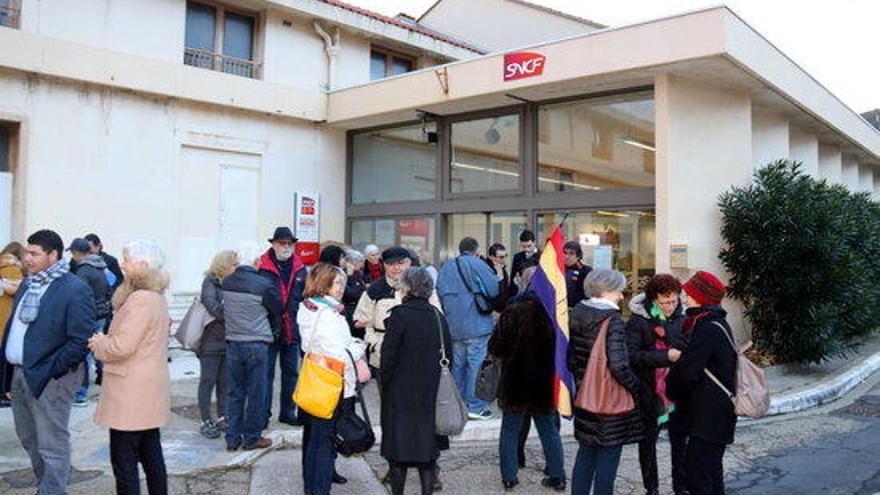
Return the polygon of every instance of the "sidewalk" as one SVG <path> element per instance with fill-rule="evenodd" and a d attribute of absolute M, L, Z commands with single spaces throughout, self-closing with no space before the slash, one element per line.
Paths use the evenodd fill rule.
<path fill-rule="evenodd" d="M 222 439 L 210 440 L 199 435 L 196 393 L 198 380 L 198 362 L 193 354 L 181 350 L 172 350 L 172 421 L 161 431 L 167 466 L 170 474 L 184 474 L 254 465 L 267 451 L 226 453 Z M 880 368 L 880 336 L 876 336 L 867 342 L 857 354 L 847 359 L 834 360 L 819 366 L 780 366 L 768 368 L 767 373 L 773 397 L 770 414 L 791 413 L 831 401 L 839 397 Z M 71 420 L 73 455 L 72 462 L 77 471 L 111 473 L 107 430 L 94 424 L 92 420 L 100 387 L 91 387 L 88 407 L 74 408 Z M 30 464 L 15 435 L 11 411 L 3 408 L 0 412 L 0 477 L 29 476 Z M 452 441 L 458 443 L 497 440 L 500 428 L 500 413 L 493 420 L 470 422 L 463 434 Z M 267 434 L 274 442 L 272 450 L 300 447 L 302 430 L 273 422 Z M 379 404 L 375 383 L 370 383 L 364 391 L 369 413 L 379 439 Z M 572 435 L 571 422 L 563 421 L 563 436 Z"/>

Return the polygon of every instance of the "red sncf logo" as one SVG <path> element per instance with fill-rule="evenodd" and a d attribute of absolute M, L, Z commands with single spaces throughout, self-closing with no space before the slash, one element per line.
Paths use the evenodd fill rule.
<path fill-rule="evenodd" d="M 516 53 L 504 54 L 504 81 L 507 81 L 542 75 L 545 64 L 546 56 L 537 53 L 522 52 Z"/>

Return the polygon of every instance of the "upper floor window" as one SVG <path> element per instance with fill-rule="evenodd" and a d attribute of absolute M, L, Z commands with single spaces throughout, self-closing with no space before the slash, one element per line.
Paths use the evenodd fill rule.
<path fill-rule="evenodd" d="M 258 78 L 259 63 L 255 61 L 255 42 L 257 21 L 255 16 L 229 10 L 222 6 L 189 1 L 187 5 L 184 60 L 185 64 L 252 78 Z"/>
<path fill-rule="evenodd" d="M 394 53 L 384 49 L 374 47 L 371 49 L 370 68 L 370 80 L 376 80 L 409 72 L 415 69 L 416 65 L 414 58 L 402 54 Z"/>
<path fill-rule="evenodd" d="M 0 0 L 0 26 L 15 28 L 19 28 L 20 4 L 19 0 Z"/>

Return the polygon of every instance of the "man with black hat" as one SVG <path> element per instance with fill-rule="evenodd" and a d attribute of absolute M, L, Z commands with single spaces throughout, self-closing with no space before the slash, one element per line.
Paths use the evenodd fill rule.
<path fill-rule="evenodd" d="M 298 364 L 300 356 L 299 331 L 296 321 L 298 307 L 303 298 L 307 271 L 301 260 L 294 255 L 294 249 L 297 239 L 288 227 L 281 226 L 276 228 L 270 242 L 271 246 L 260 259 L 259 272 L 279 287 L 283 309 L 280 319 L 273 319 L 272 324 L 275 341 L 269 348 L 266 402 L 267 426 L 271 416 L 272 395 L 276 365 L 276 360 L 280 362 L 281 376 L 280 403 L 278 421 L 293 426 L 303 426 L 303 419 L 299 418 L 292 397 L 298 376 Z"/>

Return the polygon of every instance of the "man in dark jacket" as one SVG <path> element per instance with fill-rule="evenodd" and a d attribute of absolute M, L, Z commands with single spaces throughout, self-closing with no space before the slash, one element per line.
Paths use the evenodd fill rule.
<path fill-rule="evenodd" d="M 525 266 L 526 261 L 539 257 L 539 252 L 536 243 L 535 234 L 529 230 L 525 230 L 519 234 L 519 238 L 521 251 L 515 254 L 512 263 L 512 267 L 510 275 L 515 281 L 516 277 L 520 275 Z"/>
<path fill-rule="evenodd" d="M 265 425 L 265 405 L 267 369 L 270 345 L 275 340 L 271 323 L 271 319 L 280 317 L 283 308 L 277 286 L 270 280 L 259 274 L 255 267 L 261 262 L 258 249 L 250 250 L 245 249 L 240 252 L 241 265 L 231 274 L 224 278 L 222 285 L 223 314 L 227 347 L 226 358 L 229 381 L 229 400 L 227 406 L 227 420 L 226 443 L 228 452 L 236 450 L 241 446 L 246 450 L 269 447 L 272 443 L 270 439 L 260 437 Z"/>
<path fill-rule="evenodd" d="M 267 426 L 271 416 L 272 394 L 277 360 L 280 364 L 281 380 L 278 421 L 293 426 L 302 426 L 305 422 L 297 413 L 297 409 L 292 397 L 298 376 L 298 365 L 300 357 L 299 331 L 296 320 L 299 305 L 302 300 L 307 272 L 300 259 L 294 255 L 294 249 L 297 239 L 288 227 L 278 227 L 269 241 L 273 246 L 262 255 L 258 268 L 261 274 L 274 284 L 278 290 L 282 311 L 278 317 L 271 319 L 275 338 L 268 351 L 267 388 L 265 409 Z"/>
<path fill-rule="evenodd" d="M 703 271 L 697 273 L 682 286 L 686 296 L 687 311 L 683 329 L 691 334 L 687 348 L 670 372 L 667 383 L 667 390 L 670 398 L 675 401 L 689 436 L 686 457 L 688 491 L 693 495 L 724 495 L 723 472 L 723 456 L 727 445 L 733 443 L 736 420 L 733 403 L 719 385 L 713 382 L 706 372 L 710 373 L 730 391 L 735 391 L 736 352 L 731 344 L 732 334 L 725 319 L 726 313 L 720 306 L 726 289 L 723 283 L 712 274 Z"/>
<path fill-rule="evenodd" d="M 584 265 L 581 261 L 583 253 L 580 243 L 577 241 L 569 241 L 564 244 L 564 263 L 566 271 L 567 296 L 569 309 L 585 298 L 584 291 L 584 281 L 586 277 L 592 269 L 590 266 Z"/>
<path fill-rule="evenodd" d="M 75 274 L 91 288 L 96 310 L 96 325 L 95 332 L 103 332 L 104 324 L 110 312 L 110 290 L 105 273 L 107 266 L 103 258 L 96 254 L 91 254 L 89 242 L 81 238 L 75 238 L 68 249 L 71 254 L 72 262 L 77 268 Z M 87 358 L 87 363 L 85 367 L 82 386 L 76 394 L 74 405 L 81 407 L 86 406 L 89 383 L 89 368 L 95 361 L 90 352 Z"/>
<path fill-rule="evenodd" d="M 86 344 L 95 329 L 95 310 L 91 289 L 68 271 L 68 264 L 62 259 L 63 243 L 57 233 L 42 229 L 29 237 L 25 262 L 29 275 L 22 283 L 16 295 L 0 349 L 0 391 L 10 399 L 18 438 L 31 459 L 39 493 L 51 494 L 66 493 L 70 469 L 70 434 L 68 426 L 74 394 L 80 386 L 83 370 L 82 365 L 88 351 Z"/>
<path fill-rule="evenodd" d="M 91 253 L 98 255 L 105 261 L 107 268 L 115 278 L 110 287 L 110 295 L 123 283 L 124 275 L 120 268 L 119 264 L 116 258 L 102 250 L 103 246 L 99 237 L 95 233 L 91 233 L 85 236 L 85 240 L 89 242 Z"/>
<path fill-rule="evenodd" d="M 680 358 L 681 350 L 686 348 L 680 332 L 684 317 L 678 294 L 681 288 L 680 281 L 670 274 L 656 274 L 645 284 L 645 292 L 634 297 L 629 304 L 632 315 L 626 326 L 628 352 L 635 372 L 649 393 L 644 397 L 649 402 L 639 403 L 643 415 L 645 436 L 639 444 L 639 461 L 646 495 L 659 495 L 659 486 L 656 447 L 660 422 L 667 422 L 671 406 L 665 394 L 666 375 L 670 366 Z M 669 423 L 673 490 L 675 494 L 686 493 L 685 446 L 685 434 Z"/>

